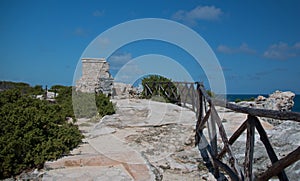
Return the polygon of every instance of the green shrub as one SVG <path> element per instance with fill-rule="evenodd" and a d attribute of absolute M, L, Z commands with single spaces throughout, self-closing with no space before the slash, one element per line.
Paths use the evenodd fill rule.
<path fill-rule="evenodd" d="M 110 100 L 106 95 L 102 94 L 99 94 L 95 95 L 96 104 L 98 113 L 98 114 L 103 117 L 103 116 L 107 115 L 111 115 L 115 113 L 114 106 Z"/>
<path fill-rule="evenodd" d="M 58 104 L 52 104 L 46 101 L 39 100 L 25 94 L 22 94 L 20 90 L 7 90 L 9 91 L 0 92 L 0 179 L 10 177 L 20 173 L 26 169 L 42 167 L 45 161 L 56 159 L 67 153 L 78 145 L 83 137 L 78 129 L 78 127 L 72 124 L 66 122 L 62 106 Z"/>
<path fill-rule="evenodd" d="M 238 103 L 242 101 L 241 99 L 237 98 L 236 100 L 235 98 L 235 103 Z"/>
<path fill-rule="evenodd" d="M 252 98 L 245 99 L 245 101 L 255 101 L 255 98 L 254 97 L 250 97 Z"/>
<path fill-rule="evenodd" d="M 212 98 L 215 98 L 216 97 L 215 93 L 210 90 L 208 90 L 206 91 L 208 95 Z"/>
<path fill-rule="evenodd" d="M 1 81 L 0 82 L 0 89 L 3 90 L 17 89 L 18 90 L 23 94 L 38 95 L 45 93 L 41 85 L 37 85 L 33 87 L 32 87 L 27 83 L 19 82 Z"/>
<path fill-rule="evenodd" d="M 80 117 L 90 117 L 94 114 L 101 116 L 114 113 L 114 107 L 109 98 L 102 94 L 92 94 L 76 93 L 76 98 L 72 100 L 72 87 L 57 85 L 51 87 L 50 91 L 56 91 L 58 95 L 55 103 L 51 103 L 45 100 L 34 99 L 34 95 L 43 94 L 44 91 L 40 85 L 32 87 L 28 84 L 22 83 L 7 82 L 1 81 L 0 88 L 5 91 L 0 92 L 0 179 L 2 179 L 16 175 L 27 169 L 42 167 L 45 161 L 57 159 L 63 155 L 68 154 L 70 150 L 76 147 L 81 141 L 83 137 L 77 126 L 66 121 L 66 117 L 73 117 L 75 121 L 73 106 L 73 101 L 81 105 L 78 110 Z"/>
<path fill-rule="evenodd" d="M 256 99 L 253 97 L 249 98 L 241 99 L 239 98 L 235 99 L 235 103 L 238 103 L 244 101 L 253 101 Z"/>
<path fill-rule="evenodd" d="M 72 91 L 73 87 L 71 86 L 66 86 L 56 85 L 51 87 L 50 91 L 54 92 L 54 90 L 57 94 L 57 95 L 55 99 L 58 104 L 62 107 L 62 111 L 65 116 L 68 117 L 72 117 L 75 121 L 75 119 L 72 102 Z"/>
<path fill-rule="evenodd" d="M 162 96 L 157 96 L 155 95 L 151 97 L 152 102 L 153 101 L 160 102 L 169 102 Z"/>
<path fill-rule="evenodd" d="M 42 94 L 44 91 L 41 86 L 30 87 L 30 84 L 22 83 L 7 82 L 1 81 L 0 88 L 5 91 L 0 92 L 0 179 L 2 179 L 16 175 L 27 169 L 42 167 L 45 161 L 57 159 L 63 155 L 67 154 L 80 143 L 83 137 L 77 126 L 66 121 L 66 117 L 71 117 L 75 120 L 73 105 L 73 101 L 80 105 L 77 111 L 81 117 L 91 117 L 95 114 L 102 116 L 115 113 L 114 107 L 109 98 L 102 94 L 92 94 L 76 93 L 75 99 L 72 100 L 72 87 L 57 85 L 51 87 L 50 91 L 56 91 L 58 94 L 56 101 L 51 103 L 45 100 L 36 99 L 34 95 Z"/>
<path fill-rule="evenodd" d="M 73 97 L 73 102 L 74 112 L 77 118 L 81 118 L 83 117 L 90 118 L 94 116 L 99 115 L 102 117 L 106 115 L 110 115 L 115 113 L 114 107 L 112 103 L 106 95 L 99 93 L 100 94 L 86 93 L 78 92 L 74 92 Z"/>
<path fill-rule="evenodd" d="M 142 81 L 142 85 L 144 88 L 142 92 L 142 97 L 148 99 L 149 99 L 154 96 L 161 96 L 164 98 L 165 102 L 173 103 L 177 103 L 180 102 L 180 97 L 178 93 L 176 92 L 177 88 L 176 87 L 172 82 L 171 80 L 161 76 L 157 75 L 151 75 L 147 77 L 145 77 Z M 152 93 L 152 95 L 147 88 L 147 86 L 151 89 Z M 158 83 L 164 83 L 159 85 L 161 86 L 160 88 Z"/>

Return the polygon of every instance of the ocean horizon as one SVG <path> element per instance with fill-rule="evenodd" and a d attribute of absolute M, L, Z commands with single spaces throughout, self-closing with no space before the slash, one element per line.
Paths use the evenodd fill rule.
<path fill-rule="evenodd" d="M 260 95 L 266 97 L 270 96 L 267 94 L 228 94 L 226 98 L 227 98 L 228 101 L 233 102 L 238 99 L 243 100 L 254 98 L 256 98 Z M 294 105 L 292 109 L 293 112 L 300 112 L 300 95 L 298 95 L 300 94 L 296 95 L 294 99 L 293 98 L 294 104 Z"/>

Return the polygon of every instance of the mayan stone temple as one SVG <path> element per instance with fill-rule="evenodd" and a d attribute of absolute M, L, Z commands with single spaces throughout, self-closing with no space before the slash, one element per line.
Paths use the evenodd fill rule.
<path fill-rule="evenodd" d="M 77 81 L 76 86 L 76 91 L 79 91 L 87 93 L 99 93 L 99 92 L 103 93 L 107 95 L 111 95 L 112 93 L 113 83 L 113 79 L 109 71 L 109 65 L 107 61 L 103 58 L 82 58 L 82 77 Z"/>

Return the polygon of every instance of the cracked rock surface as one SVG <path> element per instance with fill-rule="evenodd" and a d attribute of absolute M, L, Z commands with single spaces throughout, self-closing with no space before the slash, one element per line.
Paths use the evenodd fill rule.
<path fill-rule="evenodd" d="M 196 119 L 194 112 L 176 105 L 139 99 L 120 99 L 112 101 L 116 104 L 116 114 L 104 117 L 97 120 L 79 119 L 77 123 L 80 129 L 84 133 L 85 138 L 80 146 L 72 151 L 71 155 L 66 156 L 53 162 L 46 162 L 44 168 L 43 180 L 144 180 L 215 180 L 212 174 L 208 172 L 199 153 L 198 149 L 194 147 L 194 139 Z M 260 121 L 266 130 L 276 152 L 280 158 L 299 145 L 299 123 L 296 123 L 287 121 L 278 126 L 274 126 L 262 120 Z M 217 107 L 217 110 L 221 118 L 228 137 L 246 120 L 247 115 L 233 112 L 229 110 Z M 254 170 L 259 171 L 267 169 L 269 163 L 262 145 L 259 141 L 258 135 L 256 133 L 255 138 Z M 245 153 L 246 137 L 244 132 L 233 146 L 234 153 L 241 164 Z M 288 168 L 287 172 L 291 180 L 298 177 L 299 161 L 297 163 Z M 206 128 L 203 133 L 207 132 Z M 289 137 L 283 135 L 290 135 Z"/>
<path fill-rule="evenodd" d="M 80 119 L 77 123 L 85 136 L 84 143 L 74 150 L 71 155 L 62 158 L 56 161 L 45 163 L 45 169 L 44 180 L 213 180 L 213 177 L 204 166 L 198 150 L 194 146 L 194 141 L 195 113 L 185 108 L 180 107 L 176 105 L 146 100 L 134 99 L 120 99 L 118 100 L 113 100 L 117 108 L 116 114 L 104 117 L 96 121 L 91 121 L 87 119 Z"/>

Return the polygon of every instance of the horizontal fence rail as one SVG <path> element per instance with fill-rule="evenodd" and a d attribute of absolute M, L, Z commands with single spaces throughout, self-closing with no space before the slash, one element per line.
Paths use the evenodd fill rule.
<path fill-rule="evenodd" d="M 152 96 L 162 96 L 164 97 L 173 103 L 175 103 L 187 108 L 191 109 L 192 111 L 197 112 L 197 105 L 200 104 L 196 101 L 200 100 L 197 98 L 198 94 L 196 89 L 195 88 L 195 83 L 193 82 L 146 82 L 144 85 L 144 93 L 146 98 L 150 98 Z"/>
<path fill-rule="evenodd" d="M 201 154 L 202 156 L 206 156 L 205 160 L 209 160 L 212 164 L 211 164 L 214 176 L 217 178 L 221 178 L 218 169 L 222 168 L 232 180 L 254 180 L 253 167 L 253 161 L 255 137 L 255 129 L 256 129 L 265 148 L 272 165 L 255 180 L 267 180 L 276 175 L 281 181 L 289 180 L 284 170 L 287 167 L 300 159 L 300 146 L 289 154 L 279 160 L 260 121 L 257 117 L 264 117 L 283 120 L 291 120 L 300 122 L 300 114 L 295 112 L 286 112 L 271 110 L 259 109 L 239 106 L 235 104 L 222 100 L 212 99 L 207 93 L 204 87 L 201 83 L 197 83 L 197 89 L 200 99 L 200 110 L 198 115 L 198 119 L 196 127 L 196 136 L 195 134 L 196 144 L 201 152 L 207 152 L 210 154 Z M 216 110 L 214 106 L 219 106 L 238 112 L 248 114 L 247 118 L 239 128 L 234 132 L 232 136 L 228 139 L 224 128 Z M 245 130 L 246 132 L 246 150 L 245 152 L 243 168 L 240 168 L 234 155 L 232 152 L 231 146 Z M 214 137 L 210 138 L 210 142 L 206 141 L 208 145 L 204 147 L 200 144 L 207 137 L 203 136 L 204 125 L 207 124 L 208 132 L 213 133 Z M 216 149 L 212 149 L 217 143 L 217 137 L 218 135 L 213 125 L 217 124 L 219 133 L 223 144 L 223 148 L 219 153 Z M 227 161 L 223 162 L 225 154 L 227 154 Z M 226 181 L 226 178 L 222 179 Z"/>
<path fill-rule="evenodd" d="M 290 120 L 300 122 L 300 113 L 285 111 L 279 111 L 244 107 L 222 100 L 214 99 L 209 96 L 202 83 L 198 82 L 194 83 L 188 82 L 150 82 L 145 85 L 144 88 L 146 95 L 162 94 L 167 97 L 176 99 L 175 102 L 196 112 L 197 118 L 195 133 L 195 144 L 198 148 L 207 168 L 211 171 L 217 180 L 227 180 L 224 173 L 226 173 L 230 178 L 232 180 L 240 181 L 245 180 L 249 181 L 254 180 L 268 180 L 274 176 L 278 177 L 280 181 L 287 181 L 288 179 L 284 169 L 299 160 L 300 160 L 300 146 L 281 159 L 278 158 L 258 117 L 263 117 L 284 120 Z M 243 121 L 242 125 L 228 138 L 227 134 L 215 106 L 223 107 L 236 112 L 247 114 L 247 119 Z M 265 148 L 272 165 L 257 178 L 254 178 L 253 167 L 253 160 L 255 144 L 255 129 L 258 133 L 261 141 Z M 246 130 L 246 148 L 243 165 L 239 165 L 231 147 L 233 144 Z M 218 151 L 218 136 L 220 136 L 221 143 L 222 149 Z M 204 129 L 207 129 L 207 135 L 204 134 Z"/>

